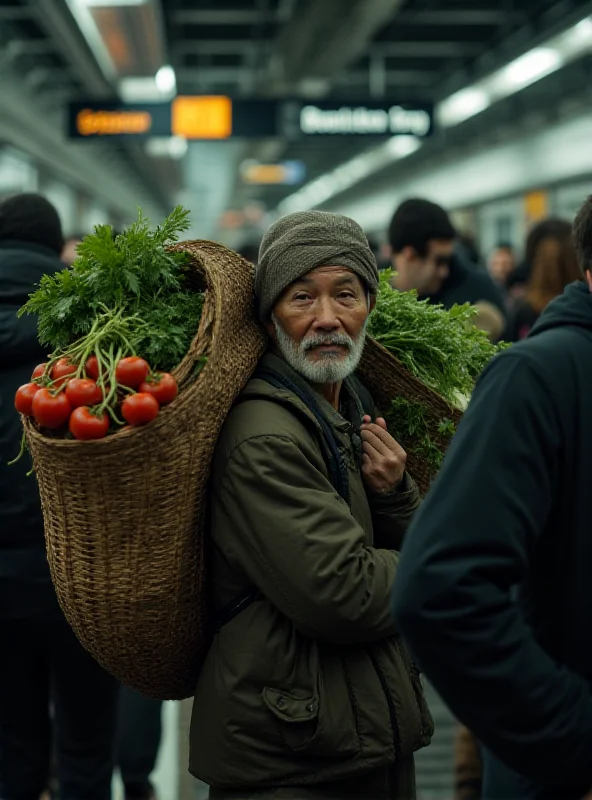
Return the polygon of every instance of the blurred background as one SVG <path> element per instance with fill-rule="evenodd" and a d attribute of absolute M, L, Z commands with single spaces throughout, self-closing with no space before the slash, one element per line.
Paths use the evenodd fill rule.
<path fill-rule="evenodd" d="M 552 216 L 570 221 L 592 187 L 592 2 L 577 0 L 322 0 L 0 0 L 0 198 L 20 192 L 41 192 L 58 208 L 66 235 L 75 240 L 105 221 L 120 229 L 135 217 L 139 205 L 156 222 L 179 202 L 192 211 L 191 237 L 216 239 L 255 259 L 259 238 L 274 218 L 295 210 L 318 208 L 349 214 L 364 227 L 383 265 L 390 259 L 386 233 L 394 208 L 408 197 L 426 197 L 449 211 L 472 262 L 501 284 L 524 256 L 527 237 L 535 224 Z M 162 737 L 154 783 L 159 798 L 198 798 L 206 791 L 187 776 L 185 741 L 189 706 L 164 704 Z M 436 698 L 432 698 L 438 729 L 433 746 L 418 756 L 419 798 L 449 800 L 453 794 L 453 722 Z"/>

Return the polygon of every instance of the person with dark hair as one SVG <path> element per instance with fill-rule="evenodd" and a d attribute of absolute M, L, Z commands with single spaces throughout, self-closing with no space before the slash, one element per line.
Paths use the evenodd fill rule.
<path fill-rule="evenodd" d="M 124 787 L 125 800 L 157 800 L 150 778 L 155 768 L 162 735 L 162 701 L 148 697 L 124 685 L 120 693 L 116 760 Z"/>
<path fill-rule="evenodd" d="M 242 257 L 253 264 L 256 264 L 257 262 L 259 250 L 259 244 L 255 242 L 247 242 L 242 245 L 237 251 Z"/>
<path fill-rule="evenodd" d="M 592 641 L 589 634 L 592 624 L 592 553 L 590 485 L 592 470 L 592 416 L 590 409 L 592 383 L 592 196 L 580 210 L 572 230 L 583 280 L 577 280 L 547 306 L 527 338 L 497 355 L 482 375 L 437 479 L 407 533 L 393 596 L 394 618 L 424 671 L 453 713 L 474 733 L 481 744 L 484 767 L 483 797 L 519 800 L 581 800 L 592 788 Z"/>
<path fill-rule="evenodd" d="M 516 269 L 516 257 L 514 249 L 512 245 L 508 243 L 500 242 L 493 250 L 490 254 L 487 267 L 490 276 L 502 292 L 506 293 L 509 278 Z"/>
<path fill-rule="evenodd" d="M 459 252 L 455 250 L 456 232 L 445 210 L 432 202 L 422 199 L 410 199 L 399 206 L 392 219 L 389 230 L 389 239 L 393 256 L 393 267 L 396 273 L 393 283 L 394 287 L 402 291 L 415 289 L 420 299 L 449 308 L 456 304 L 470 303 L 478 309 L 475 324 L 485 330 L 493 340 L 499 339 L 505 324 L 505 312 L 503 300 L 500 293 L 488 275 L 480 272 L 465 261 Z"/>
<path fill-rule="evenodd" d="M 50 578 L 46 556 L 41 506 L 35 478 L 27 475 L 32 465 L 26 457 L 9 467 L 7 462 L 18 454 L 21 440 L 21 422 L 13 404 L 17 387 L 30 381 L 34 368 L 48 356 L 38 343 L 36 319 L 28 315 L 18 319 L 17 313 L 42 277 L 61 271 L 62 233 L 58 212 L 44 197 L 30 193 L 0 201 L 0 637 L 2 644 L 0 663 L 0 797 L 4 800 L 38 800 L 49 784 L 51 745 L 57 753 L 57 780 L 61 800 L 106 800 L 110 794 L 118 685 L 83 649 L 62 614 Z"/>
<path fill-rule="evenodd" d="M 583 279 L 576 255 L 572 238 L 572 224 L 561 220 L 547 220 L 536 226 L 531 233 L 527 249 L 529 261 L 529 278 L 523 299 L 517 301 L 510 314 L 504 340 L 514 342 L 526 337 L 544 309 L 553 299 L 561 294 L 566 286 L 575 281 Z"/>

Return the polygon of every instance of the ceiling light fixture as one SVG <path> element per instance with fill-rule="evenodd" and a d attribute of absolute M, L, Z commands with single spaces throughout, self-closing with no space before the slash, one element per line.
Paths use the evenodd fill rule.
<path fill-rule="evenodd" d="M 550 47 L 540 47 L 527 53 L 509 64 L 492 78 L 494 88 L 497 82 L 501 82 L 500 91 L 494 91 L 495 95 L 510 94 L 526 87 L 557 70 L 562 65 L 563 60 L 558 52 Z"/>
<path fill-rule="evenodd" d="M 437 118 L 438 124 L 444 127 L 451 127 L 462 122 L 483 111 L 490 105 L 490 98 L 488 94 L 484 89 L 476 88 L 466 88 L 454 94 L 439 104 L 437 112 Z"/>
<path fill-rule="evenodd" d="M 160 68 L 155 77 L 155 82 L 158 89 L 163 95 L 174 96 L 176 92 L 176 76 L 174 68 L 168 64 Z"/>

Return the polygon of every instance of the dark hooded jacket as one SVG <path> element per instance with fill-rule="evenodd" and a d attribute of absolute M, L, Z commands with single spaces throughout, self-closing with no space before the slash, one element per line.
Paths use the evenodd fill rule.
<path fill-rule="evenodd" d="M 42 514 L 36 481 L 33 475 L 26 477 L 32 466 L 28 455 L 10 467 L 7 463 L 18 454 L 22 435 L 20 418 L 14 407 L 14 395 L 19 386 L 30 381 L 35 366 L 46 359 L 47 354 L 38 342 L 36 318 L 31 316 L 17 317 L 17 313 L 44 274 L 52 274 L 63 267 L 55 251 L 42 245 L 13 241 L 0 241 L 0 618 L 21 618 L 37 615 L 52 616 L 59 613 L 49 574 L 45 551 Z"/>
<path fill-rule="evenodd" d="M 394 616 L 422 667 L 452 710 L 496 757 L 523 776 L 507 797 L 581 799 L 592 787 L 592 691 L 592 501 L 592 296 L 584 283 L 576 283 L 548 306 L 528 338 L 495 358 L 481 378 L 437 480 L 406 537 L 394 593 Z"/>

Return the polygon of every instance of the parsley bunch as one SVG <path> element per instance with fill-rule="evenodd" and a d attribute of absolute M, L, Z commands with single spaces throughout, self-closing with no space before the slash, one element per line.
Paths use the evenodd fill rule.
<path fill-rule="evenodd" d="M 187 279 L 187 255 L 166 249 L 189 227 L 188 212 L 177 206 L 162 224 L 151 230 L 150 221 L 139 211 L 137 220 L 124 232 L 115 236 L 111 226 L 101 225 L 79 245 L 77 258 L 71 267 L 53 275 L 46 275 L 19 314 L 34 314 L 38 316 L 39 341 L 56 353 L 67 353 L 72 346 L 97 332 L 96 319 L 111 320 L 113 336 L 118 336 L 113 326 L 113 314 L 124 323 L 120 338 L 124 350 L 143 357 L 155 368 L 164 371 L 174 368 L 184 357 L 198 328 L 203 306 L 203 295 L 190 289 Z"/>
<path fill-rule="evenodd" d="M 418 300 L 416 291 L 400 292 L 391 287 L 392 271 L 386 271 L 381 276 L 376 308 L 369 321 L 369 334 L 400 360 L 412 374 L 453 406 L 464 409 L 473 390 L 476 379 L 494 356 L 508 345 L 493 345 L 486 334 L 474 326 L 475 309 L 468 304 L 454 307 L 449 310 Z M 447 417 L 434 423 L 421 403 L 397 396 L 386 411 L 386 416 L 391 432 L 405 447 L 424 460 L 435 475 L 441 465 L 446 448 L 455 432 L 455 424 Z"/>
<path fill-rule="evenodd" d="M 449 310 L 418 300 L 416 291 L 403 292 L 393 289 L 390 283 L 393 273 L 386 270 L 381 276 L 376 308 L 369 321 L 368 333 L 401 361 L 412 374 L 453 405 L 462 407 L 472 392 L 477 378 L 494 355 L 506 345 L 492 345 L 486 333 L 476 328 L 473 322 L 476 310 L 468 304 L 454 307 Z"/>

